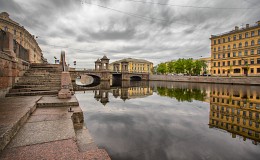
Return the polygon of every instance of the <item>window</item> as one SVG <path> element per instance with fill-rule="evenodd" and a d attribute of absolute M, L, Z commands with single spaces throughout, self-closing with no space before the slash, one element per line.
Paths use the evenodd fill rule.
<path fill-rule="evenodd" d="M 248 42 L 245 42 L 245 47 L 249 46 L 248 45 Z"/>
<path fill-rule="evenodd" d="M 230 49 L 230 45 L 228 45 L 228 49 Z"/>
<path fill-rule="evenodd" d="M 239 34 L 239 39 L 242 39 L 242 34 Z"/>
<path fill-rule="evenodd" d="M 260 36 L 260 28 L 258 31 L 258 35 Z"/>
<path fill-rule="evenodd" d="M 214 52 L 216 52 L 216 48 L 214 48 Z"/>
<path fill-rule="evenodd" d="M 244 53 L 245 56 L 249 55 L 248 54 L 248 50 L 245 50 Z"/>
<path fill-rule="evenodd" d="M 244 64 L 247 65 L 248 64 L 248 60 L 244 60 Z"/>
<path fill-rule="evenodd" d="M 250 73 L 254 73 L 254 68 L 251 68 L 250 71 Z"/>
<path fill-rule="evenodd" d="M 240 50 L 238 53 L 239 58 L 240 57 L 242 56 L 242 52 Z"/>
<path fill-rule="evenodd" d="M 258 48 L 257 53 L 258 54 L 260 54 L 260 48 Z"/>
<path fill-rule="evenodd" d="M 236 35 L 234 35 L 233 38 L 234 42 L 236 39 Z"/>
<path fill-rule="evenodd" d="M 220 62 L 218 62 L 218 66 L 220 66 Z"/>
<path fill-rule="evenodd" d="M 216 67 L 216 62 L 214 62 L 214 67 Z"/>
<path fill-rule="evenodd" d="M 225 50 L 225 46 L 223 46 L 223 50 Z"/>
<path fill-rule="evenodd" d="M 254 59 L 251 59 L 250 62 L 250 64 L 254 64 Z"/>
<path fill-rule="evenodd" d="M 218 54 L 218 58 L 220 58 L 220 54 Z"/>
<path fill-rule="evenodd" d="M 257 64 L 260 64 L 260 58 L 257 58 Z"/>
<path fill-rule="evenodd" d="M 241 60 L 238 60 L 238 65 L 241 65 Z"/>
<path fill-rule="evenodd" d="M 220 47 L 218 47 L 218 51 L 220 51 Z"/>
<path fill-rule="evenodd" d="M 251 41 L 251 46 L 254 46 L 255 42 L 254 44 L 254 40 Z"/>
<path fill-rule="evenodd" d="M 225 54 L 223 54 L 222 57 L 225 58 Z"/>
<path fill-rule="evenodd" d="M 230 37 L 228 37 L 228 42 L 230 42 Z"/>
<path fill-rule="evenodd" d="M 4 28 L 4 31 L 8 31 L 8 27 L 6 25 Z"/>
<path fill-rule="evenodd" d="M 253 31 L 251 31 L 251 36 L 252 38 L 255 34 L 255 32 Z"/>
<path fill-rule="evenodd" d="M 234 69 L 234 73 L 240 73 L 240 69 L 239 68 L 235 68 L 237 69 Z"/>
<path fill-rule="evenodd" d="M 260 45 L 260 39 L 258 39 L 258 45 Z"/>
<path fill-rule="evenodd" d="M 233 63 L 233 65 L 236 65 L 236 60 L 234 60 Z"/>
<path fill-rule="evenodd" d="M 251 50 L 251 55 L 254 55 L 254 49 Z"/>
<path fill-rule="evenodd" d="M 214 74 L 216 74 L 216 70 L 214 70 Z"/>
<path fill-rule="evenodd" d="M 14 28 L 14 35 L 16 35 L 16 30 Z"/>
<path fill-rule="evenodd" d="M 228 66 L 230 66 L 230 61 L 228 61 Z"/>
<path fill-rule="evenodd" d="M 218 40 L 218 44 L 220 44 L 221 43 L 219 38 Z"/>
<path fill-rule="evenodd" d="M 235 49 L 236 48 L 236 44 L 233 44 L 233 48 Z"/>
<path fill-rule="evenodd" d="M 230 57 L 230 53 L 228 53 L 228 57 Z"/>
<path fill-rule="evenodd" d="M 233 52 L 233 57 L 236 57 L 236 52 Z"/>
<path fill-rule="evenodd" d="M 220 74 L 220 70 L 218 68 L 218 74 Z"/>
<path fill-rule="evenodd" d="M 216 40 L 214 40 L 214 45 L 216 45 Z"/>
<path fill-rule="evenodd" d="M 225 38 L 223 38 L 223 43 L 225 43 Z"/>
<path fill-rule="evenodd" d="M 239 48 L 243 47 L 242 46 L 242 43 L 239 43 Z"/>
<path fill-rule="evenodd" d="M 245 33 L 245 38 L 248 38 L 248 32 Z"/>
<path fill-rule="evenodd" d="M 225 62 L 224 63 L 223 61 L 222 66 L 225 66 Z M 224 71 L 223 70 L 223 72 L 224 72 Z"/>
<path fill-rule="evenodd" d="M 216 54 L 214 54 L 214 59 L 216 59 Z"/>

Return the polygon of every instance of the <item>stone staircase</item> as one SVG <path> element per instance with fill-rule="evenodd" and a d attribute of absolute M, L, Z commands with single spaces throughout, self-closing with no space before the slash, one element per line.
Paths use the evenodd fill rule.
<path fill-rule="evenodd" d="M 13 87 L 6 96 L 6 97 L 17 96 L 26 96 L 45 95 L 51 95 L 58 94 L 58 92 L 61 88 L 61 74 L 62 70 L 60 65 L 50 64 L 32 64 L 30 68 L 19 80 Z"/>

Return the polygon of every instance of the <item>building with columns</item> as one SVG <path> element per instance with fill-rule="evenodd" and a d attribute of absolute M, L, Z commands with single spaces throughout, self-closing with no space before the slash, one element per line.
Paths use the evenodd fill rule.
<path fill-rule="evenodd" d="M 28 61 L 31 63 L 41 63 L 46 62 L 46 60 L 43 56 L 42 51 L 37 42 L 34 35 L 32 35 L 22 26 L 18 23 L 9 18 L 9 14 L 7 12 L 3 12 L 1 13 L 0 14 L 0 29 L 4 31 L 12 34 L 14 42 L 14 50 L 17 50 L 19 45 L 26 49 L 28 53 L 28 58 L 27 58 L 23 60 Z"/>
<path fill-rule="evenodd" d="M 117 72 L 122 72 L 139 73 L 152 73 L 153 65 L 153 63 L 146 60 L 140 59 L 127 58 L 125 59 L 119 60 L 112 63 L 109 66 L 110 71 Z"/>
<path fill-rule="evenodd" d="M 221 34 L 215 35 L 211 35 L 211 59 L 212 63 L 211 66 L 212 68 L 210 73 L 214 76 L 259 76 L 260 74 L 260 20 L 253 25 L 246 24 L 246 27 L 239 28 L 237 25 L 235 29 Z"/>

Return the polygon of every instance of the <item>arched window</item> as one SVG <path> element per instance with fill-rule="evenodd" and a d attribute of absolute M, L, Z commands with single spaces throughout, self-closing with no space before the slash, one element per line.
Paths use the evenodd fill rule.
<path fill-rule="evenodd" d="M 245 42 L 245 46 L 247 47 L 248 46 L 248 42 Z"/>
<path fill-rule="evenodd" d="M 243 47 L 242 46 L 242 43 L 239 43 L 239 48 Z"/>
<path fill-rule="evenodd" d="M 254 46 L 255 42 L 254 44 L 254 40 L 251 41 L 251 46 Z"/>

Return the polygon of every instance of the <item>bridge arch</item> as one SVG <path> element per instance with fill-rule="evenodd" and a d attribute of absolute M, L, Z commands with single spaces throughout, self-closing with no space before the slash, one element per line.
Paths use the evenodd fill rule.
<path fill-rule="evenodd" d="M 138 75 L 132 75 L 134 76 L 130 76 L 130 81 L 141 81 L 142 80 L 142 76 Z"/>

